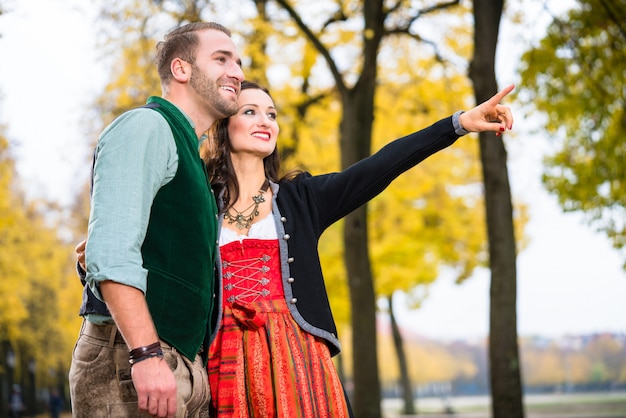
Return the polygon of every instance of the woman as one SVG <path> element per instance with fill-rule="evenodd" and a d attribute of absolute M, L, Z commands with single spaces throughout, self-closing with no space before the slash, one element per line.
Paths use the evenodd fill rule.
<path fill-rule="evenodd" d="M 279 417 L 350 417 L 349 406 L 331 358 L 341 351 L 323 280 L 317 249 L 318 239 L 326 228 L 380 193 L 392 180 L 430 155 L 450 145 L 464 133 L 490 130 L 500 133 L 513 127 L 510 109 L 497 103 L 514 88 L 509 86 L 486 102 L 465 113 L 459 112 L 423 130 L 392 142 L 376 153 L 342 172 L 315 176 L 305 172 L 293 173 L 279 179 L 279 161 L 276 143 L 279 130 L 276 109 L 268 91 L 251 82 L 243 82 L 238 100 L 239 111 L 228 119 L 217 123 L 203 151 L 212 185 L 218 199 L 221 226 L 219 238 L 221 280 L 219 284 L 220 306 L 217 331 L 212 340 L 209 352 L 209 377 L 215 416 L 224 417 L 274 416 Z"/>

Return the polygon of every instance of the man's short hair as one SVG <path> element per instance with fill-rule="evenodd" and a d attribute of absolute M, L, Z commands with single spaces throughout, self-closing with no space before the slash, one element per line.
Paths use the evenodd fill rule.
<path fill-rule="evenodd" d="M 173 59 L 179 58 L 193 65 L 195 62 L 196 54 L 199 43 L 197 32 L 203 30 L 218 30 L 226 34 L 231 38 L 231 33 L 229 29 L 219 23 L 213 22 L 193 22 L 177 28 L 166 34 L 164 40 L 157 43 L 156 65 L 159 76 L 163 85 L 168 85 L 172 78 L 170 66 Z"/>

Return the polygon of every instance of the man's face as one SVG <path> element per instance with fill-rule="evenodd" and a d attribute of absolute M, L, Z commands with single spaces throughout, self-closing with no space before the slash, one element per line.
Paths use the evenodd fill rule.
<path fill-rule="evenodd" d="M 200 40 L 195 64 L 192 67 L 192 73 L 189 83 L 212 116 L 217 119 L 228 117 L 236 113 L 238 109 L 237 99 L 244 76 L 241 67 L 241 63 L 236 46 L 230 37 L 218 30 L 205 30 L 198 33 Z"/>

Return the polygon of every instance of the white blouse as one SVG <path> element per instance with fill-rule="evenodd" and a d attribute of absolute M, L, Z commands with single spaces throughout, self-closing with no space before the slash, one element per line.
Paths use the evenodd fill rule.
<path fill-rule="evenodd" d="M 240 234 L 236 231 L 222 227 L 220 232 L 219 245 L 222 246 L 237 240 L 240 241 L 250 238 L 259 239 L 277 239 L 277 232 L 275 227 L 273 214 L 269 213 L 266 217 L 252 224 L 248 234 Z"/>

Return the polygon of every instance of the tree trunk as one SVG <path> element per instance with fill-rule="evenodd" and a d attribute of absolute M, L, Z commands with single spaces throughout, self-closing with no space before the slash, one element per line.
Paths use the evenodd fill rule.
<path fill-rule="evenodd" d="M 403 339 L 397 324 L 393 308 L 393 294 L 388 295 L 389 307 L 389 311 L 391 323 L 392 336 L 397 357 L 400 376 L 400 382 L 399 382 L 403 392 L 404 412 L 405 415 L 413 415 L 416 413 L 412 387 L 408 371 L 408 366 L 406 357 L 403 346 Z"/>
<path fill-rule="evenodd" d="M 375 296 L 368 252 L 366 220 L 367 206 L 363 206 L 346 217 L 344 231 L 345 261 L 350 289 L 351 311 L 353 332 L 352 336 L 353 358 L 354 403 L 353 408 L 355 417 L 376 418 L 381 417 L 380 401 L 380 386 L 377 363 L 377 343 L 375 305 Z"/>
<path fill-rule="evenodd" d="M 353 356 L 354 402 L 353 411 L 356 418 L 381 418 L 381 391 L 378 370 L 377 353 L 376 300 L 368 246 L 367 217 L 367 204 L 345 217 L 343 234 L 344 244 L 344 260 L 347 271 L 351 305 Z M 363 69 L 358 81 L 350 90 L 343 85 L 339 86 L 343 112 L 340 127 L 341 168 L 345 169 L 371 154 L 372 127 L 374 118 L 374 99 L 376 87 L 377 65 L 377 53 L 384 32 L 383 23 L 383 0 L 364 1 L 364 14 L 365 26 L 371 35 L 364 38 Z"/>
<path fill-rule="evenodd" d="M 492 418 L 524 418 L 524 413 L 517 334 L 516 307 L 516 255 L 511 196 L 506 163 L 507 156 L 502 137 L 497 137 L 491 132 L 480 133 L 480 150 L 485 189 L 486 217 L 488 233 L 491 275 L 490 304 L 490 336 L 489 343 L 490 377 L 492 400 Z M 474 86 L 476 102 L 482 103 L 498 91 L 495 76 L 495 56 L 498 33 L 504 0 L 474 0 L 475 36 L 474 55 L 469 74 Z"/>
<path fill-rule="evenodd" d="M 346 216 L 344 224 L 344 260 L 348 277 L 351 304 L 353 361 L 354 402 L 353 406 L 355 417 L 374 418 L 381 418 L 380 399 L 380 385 L 378 373 L 375 293 L 369 258 L 367 224 L 367 204 Z M 369 154 L 369 135 L 363 135 L 358 143 L 351 139 L 357 137 L 358 133 L 372 124 L 361 125 L 354 119 L 359 116 L 357 111 L 353 110 L 350 115 L 345 114 L 342 123 L 341 147 L 342 151 L 342 167 L 347 167 L 359 159 L 364 146 L 362 138 L 368 138 L 367 150 Z M 356 102 L 350 106 L 344 106 L 344 110 L 363 107 Z"/>
<path fill-rule="evenodd" d="M 344 260 L 346 267 L 350 292 L 352 326 L 353 360 L 354 402 L 353 409 L 356 418 L 381 418 L 381 399 L 377 357 L 376 300 L 368 247 L 367 214 L 367 205 L 363 205 L 345 217 L 343 234 L 344 242 Z M 371 83 L 365 83 L 345 92 L 342 96 L 343 106 L 343 117 L 341 123 L 341 164 L 343 169 L 370 155 L 373 106 L 374 76 Z"/>

